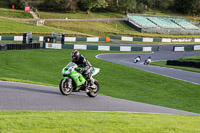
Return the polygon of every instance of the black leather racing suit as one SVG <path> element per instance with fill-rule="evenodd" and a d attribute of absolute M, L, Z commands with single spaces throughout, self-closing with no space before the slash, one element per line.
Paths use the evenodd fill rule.
<path fill-rule="evenodd" d="M 90 62 L 82 55 L 80 55 L 80 57 L 78 61 L 73 61 L 72 59 L 72 62 L 76 63 L 78 66 L 83 68 L 81 74 L 82 72 L 82 74 L 87 81 L 89 81 L 91 78 L 93 68 Z"/>

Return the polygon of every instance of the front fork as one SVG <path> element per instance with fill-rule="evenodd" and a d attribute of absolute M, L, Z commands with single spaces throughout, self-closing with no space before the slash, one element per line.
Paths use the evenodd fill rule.
<path fill-rule="evenodd" d="M 68 79 L 66 80 L 68 80 L 67 84 L 68 88 L 73 88 L 72 83 L 72 79 L 70 78 Z"/>
<path fill-rule="evenodd" d="M 68 77 L 64 77 L 62 78 L 66 80 L 64 86 L 66 88 L 72 88 L 72 79 Z"/>

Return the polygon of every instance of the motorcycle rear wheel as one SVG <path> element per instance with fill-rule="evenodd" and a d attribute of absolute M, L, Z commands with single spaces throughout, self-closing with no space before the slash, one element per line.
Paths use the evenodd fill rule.
<path fill-rule="evenodd" d="M 60 82 L 59 89 L 60 87 L 60 92 L 64 95 L 69 95 L 72 91 L 73 87 L 72 86 L 71 79 L 62 79 Z M 68 85 L 71 84 L 71 86 Z"/>
<path fill-rule="evenodd" d="M 99 89 L 99 84 L 97 80 L 95 80 L 94 83 L 96 87 L 94 89 L 90 89 L 88 93 L 86 94 L 90 97 L 96 97 L 98 95 Z"/>

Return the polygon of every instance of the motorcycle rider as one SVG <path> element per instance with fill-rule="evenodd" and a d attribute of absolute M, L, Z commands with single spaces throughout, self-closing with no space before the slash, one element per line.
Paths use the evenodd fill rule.
<path fill-rule="evenodd" d="M 74 50 L 74 52 L 73 50 L 71 54 L 72 58 L 72 62 L 76 63 L 79 67 L 83 67 L 79 72 L 81 73 L 88 82 L 91 88 L 92 86 L 93 88 L 94 82 L 92 76 L 91 78 L 93 67 L 89 61 L 82 55 L 80 53 L 78 50 Z M 79 89 L 78 87 L 77 91 Z"/>
<path fill-rule="evenodd" d="M 141 57 L 139 56 L 134 59 L 134 63 L 136 63 L 140 61 L 141 59 Z"/>
<path fill-rule="evenodd" d="M 150 56 L 144 61 L 144 65 L 148 65 L 152 60 L 151 61 L 151 56 Z"/>

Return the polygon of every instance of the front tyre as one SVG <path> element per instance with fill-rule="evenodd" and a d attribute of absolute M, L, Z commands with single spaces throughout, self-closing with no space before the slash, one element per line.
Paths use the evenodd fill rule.
<path fill-rule="evenodd" d="M 64 95 L 69 95 L 72 91 L 73 87 L 72 86 L 72 80 L 70 79 L 62 79 L 60 82 L 59 89 L 60 87 L 60 92 Z"/>
<path fill-rule="evenodd" d="M 99 89 L 99 84 L 97 80 L 94 81 L 95 88 L 90 88 L 89 92 L 86 94 L 90 97 L 96 97 L 98 95 Z"/>

